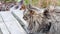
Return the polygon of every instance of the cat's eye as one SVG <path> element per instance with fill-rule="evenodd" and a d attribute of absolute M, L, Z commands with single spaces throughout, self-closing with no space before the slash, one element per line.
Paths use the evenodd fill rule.
<path fill-rule="evenodd" d="M 28 19 L 25 15 L 23 18 L 24 20 L 28 20 Z"/>

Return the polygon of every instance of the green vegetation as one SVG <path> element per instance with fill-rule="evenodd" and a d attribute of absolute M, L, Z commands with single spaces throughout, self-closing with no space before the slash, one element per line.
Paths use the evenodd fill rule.
<path fill-rule="evenodd" d="M 13 0 L 2 0 L 5 2 L 15 2 L 15 0 L 11 1 Z"/>
<path fill-rule="evenodd" d="M 29 4 L 29 3 L 35 6 L 38 5 L 39 1 L 40 0 L 24 0 L 25 2 L 25 4 Z M 41 7 L 45 8 L 46 7 L 50 5 L 53 1 L 51 3 L 51 0 L 50 1 L 48 0 L 48 3 L 46 2 L 47 0 L 41 0 L 42 4 Z M 60 0 L 56 0 L 58 1 L 56 5 L 60 6 Z M 54 3 L 56 3 L 55 1 Z"/>
<path fill-rule="evenodd" d="M 30 4 L 36 6 L 36 5 L 41 6 L 38 4 L 41 2 L 42 2 L 41 5 L 42 3 L 41 7 L 45 8 L 46 7 L 50 5 L 51 3 L 52 2 L 48 0 L 49 2 L 47 4 L 46 0 L 39 0 L 41 1 L 37 0 L 24 0 L 24 4 L 26 5 Z M 19 1 L 17 0 L 3 0 L 2 1 L 6 2 L 10 2 Z M 57 4 L 56 5 L 60 6 L 60 0 L 57 0 Z M 54 3 L 55 3 L 55 2 L 54 1 Z"/>
<path fill-rule="evenodd" d="M 57 5 L 60 6 L 60 0 L 57 2 Z"/>
<path fill-rule="evenodd" d="M 29 0 L 24 0 L 24 4 L 26 5 L 30 3 Z"/>

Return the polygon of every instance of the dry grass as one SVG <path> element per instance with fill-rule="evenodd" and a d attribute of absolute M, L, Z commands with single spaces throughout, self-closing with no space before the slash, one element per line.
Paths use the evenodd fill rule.
<path fill-rule="evenodd" d="M 32 1 L 28 0 L 25 0 L 26 3 L 24 4 L 29 4 L 29 3 L 34 6 L 40 7 L 44 8 L 50 5 L 56 5 L 60 6 L 60 0 L 30 0 Z"/>

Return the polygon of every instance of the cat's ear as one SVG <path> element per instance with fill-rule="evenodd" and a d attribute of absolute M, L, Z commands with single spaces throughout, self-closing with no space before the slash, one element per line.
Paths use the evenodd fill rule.
<path fill-rule="evenodd" d="M 49 6 L 49 10 L 52 11 L 55 9 L 55 6 Z"/>
<path fill-rule="evenodd" d="M 55 9 L 55 6 L 50 6 L 46 9 L 48 9 L 50 13 L 53 13 Z"/>
<path fill-rule="evenodd" d="M 33 15 L 34 13 L 34 11 L 32 10 L 30 10 L 30 15 Z"/>
<path fill-rule="evenodd" d="M 27 10 L 28 9 L 31 9 L 33 7 L 31 6 L 33 5 L 30 4 L 26 5 Z"/>
<path fill-rule="evenodd" d="M 24 2 L 24 0 L 21 0 L 19 3 L 21 6 Z"/>

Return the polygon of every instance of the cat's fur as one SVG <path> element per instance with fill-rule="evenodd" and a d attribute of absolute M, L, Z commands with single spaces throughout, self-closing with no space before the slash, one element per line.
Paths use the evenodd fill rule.
<path fill-rule="evenodd" d="M 51 21 L 52 23 L 51 18 L 51 16 L 48 10 L 46 8 L 43 13 L 40 13 L 36 10 L 29 8 L 28 11 L 25 12 L 23 18 L 26 22 L 27 20 L 27 24 L 28 22 L 29 24 L 27 28 L 28 29 L 30 34 L 34 34 L 39 32 L 47 34 L 50 30 L 51 26 Z"/>

